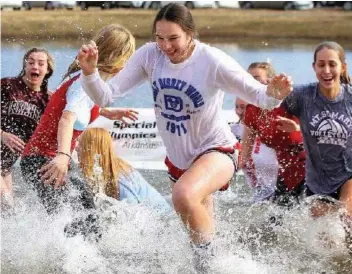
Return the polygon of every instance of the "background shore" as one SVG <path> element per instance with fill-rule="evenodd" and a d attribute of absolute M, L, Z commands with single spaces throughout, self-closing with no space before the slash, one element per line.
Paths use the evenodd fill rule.
<path fill-rule="evenodd" d="M 200 38 L 206 40 L 230 41 L 234 39 L 305 39 L 318 41 L 327 40 L 336 40 L 340 42 L 351 43 L 352 13 L 337 9 L 316 9 L 300 11 L 260 10 L 225 9 L 195 9 L 192 13 L 196 22 Z M 145 40 L 151 38 L 151 30 L 154 17 L 157 11 L 140 9 L 123 9 L 101 10 L 97 8 L 92 8 L 87 11 L 82 11 L 77 8 L 72 11 L 68 10 L 60 10 L 46 11 L 42 9 L 33 9 L 29 11 L 9 11 L 5 10 L 1 12 L 1 36 L 3 42 L 24 42 L 36 40 L 60 40 L 81 42 L 91 38 L 97 30 L 110 23 L 117 23 L 123 25 L 132 31 L 136 38 Z"/>

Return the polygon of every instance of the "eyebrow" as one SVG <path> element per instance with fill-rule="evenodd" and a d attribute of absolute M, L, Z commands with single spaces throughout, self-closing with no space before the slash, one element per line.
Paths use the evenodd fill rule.
<path fill-rule="evenodd" d="M 168 37 L 165 37 L 168 38 L 175 38 L 181 36 L 177 34 L 173 34 Z M 160 36 L 162 35 L 156 34 L 157 37 L 161 38 L 166 38 L 164 37 Z"/>
<path fill-rule="evenodd" d="M 44 59 L 35 59 L 31 57 L 32 58 L 28 58 L 27 61 L 33 61 L 46 62 L 46 60 Z"/>

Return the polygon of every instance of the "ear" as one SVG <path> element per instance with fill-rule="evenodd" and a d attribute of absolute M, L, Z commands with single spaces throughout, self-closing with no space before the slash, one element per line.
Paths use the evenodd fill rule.
<path fill-rule="evenodd" d="M 347 67 L 347 63 L 343 63 L 342 66 L 341 70 L 341 74 L 346 73 L 348 65 Z"/>
<path fill-rule="evenodd" d="M 312 65 L 313 70 L 316 74 L 315 62 L 313 62 Z"/>

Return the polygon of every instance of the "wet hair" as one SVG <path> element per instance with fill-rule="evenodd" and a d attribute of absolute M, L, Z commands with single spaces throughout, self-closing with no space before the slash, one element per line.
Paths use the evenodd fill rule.
<path fill-rule="evenodd" d="M 79 157 L 79 164 L 82 170 L 83 175 L 89 186 L 93 191 L 97 189 L 100 183 L 103 183 L 105 194 L 110 197 L 118 199 L 118 179 L 120 174 L 128 175 L 131 171 L 131 166 L 125 161 L 115 155 L 111 136 L 107 130 L 103 128 L 89 128 L 81 134 L 79 141 L 80 150 Z M 100 181 L 94 177 L 98 174 L 94 174 L 94 166 L 96 159 L 96 155 L 100 155 L 99 160 L 99 164 L 102 169 L 102 177 Z"/>
<path fill-rule="evenodd" d="M 98 47 L 99 53 L 97 66 L 99 70 L 111 74 L 116 73 L 122 69 L 128 60 L 135 50 L 135 39 L 129 30 L 122 26 L 117 24 L 110 24 L 99 31 L 97 35 L 93 39 Z M 67 72 L 64 75 L 62 80 L 81 69 L 77 61 L 77 56 L 69 67 Z"/>
<path fill-rule="evenodd" d="M 316 57 L 318 52 L 325 48 L 333 50 L 337 53 L 342 64 L 345 64 L 346 62 L 345 52 L 342 46 L 337 43 L 333 41 L 324 41 L 317 46 L 314 53 L 314 60 L 313 64 L 317 63 L 316 62 Z M 349 75 L 346 67 L 345 71 L 341 74 L 341 83 L 350 84 L 351 84 L 351 79 Z"/>
<path fill-rule="evenodd" d="M 197 37 L 197 35 L 196 26 L 191 13 L 188 8 L 183 5 L 175 3 L 170 3 L 160 9 L 155 18 L 153 24 L 152 34 L 154 38 L 155 37 L 156 31 L 156 23 L 162 20 L 164 20 L 178 24 L 182 29 L 184 31 L 188 34 L 192 36 L 193 38 Z"/>
<path fill-rule="evenodd" d="M 29 58 L 32 53 L 36 53 L 41 52 L 46 54 L 47 55 L 47 59 L 48 71 L 44 78 L 42 83 L 41 84 L 40 89 L 47 92 L 48 90 L 48 81 L 49 79 L 52 75 L 54 71 L 54 59 L 46 49 L 34 47 L 34 48 L 29 49 L 25 54 L 23 58 L 23 62 L 22 69 L 18 76 L 22 78 L 25 74 L 25 69 Z"/>
<path fill-rule="evenodd" d="M 248 72 L 250 69 L 259 68 L 265 70 L 268 78 L 272 78 L 275 74 L 275 71 L 273 67 L 270 63 L 266 62 L 253 62 L 255 63 L 251 63 L 248 68 Z"/>

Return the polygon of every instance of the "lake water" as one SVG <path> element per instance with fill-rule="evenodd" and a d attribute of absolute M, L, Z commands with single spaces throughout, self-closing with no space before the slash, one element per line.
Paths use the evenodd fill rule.
<path fill-rule="evenodd" d="M 313 54 L 316 44 L 312 43 L 307 44 L 303 44 L 299 42 L 282 40 L 274 42 L 263 41 L 239 43 L 220 43 L 214 42 L 210 44 L 223 50 L 235 59 L 242 67 L 247 68 L 251 62 L 266 61 L 270 61 L 277 72 L 284 72 L 293 78 L 294 83 L 301 84 L 312 82 L 316 80 L 314 72 L 312 68 Z M 36 46 L 46 48 L 53 56 L 55 60 L 55 71 L 49 82 L 49 87 L 54 90 L 60 84 L 62 75 L 64 74 L 76 55 L 80 46 L 62 42 L 58 43 L 51 43 L 39 42 Z M 22 59 L 25 52 L 29 48 L 19 44 L 10 43 L 6 42 L 2 44 L 1 51 L 1 77 L 12 76 L 18 75 L 22 66 Z M 151 88 L 148 83 L 144 83 L 134 92 L 119 100 L 116 104 L 117 106 L 136 107 L 153 107 Z M 224 104 L 224 109 L 232 109 L 234 105 L 233 102 L 233 96 L 226 94 Z M 347 63 L 352 65 L 352 55 L 350 50 L 346 50 Z"/>
<path fill-rule="evenodd" d="M 67 238 L 63 235 L 63 227 L 79 213 L 67 209 L 54 218 L 47 216 L 34 194 L 21 179 L 17 170 L 15 180 L 16 205 L 14 215 L 1 217 L 1 273 L 56 273 L 86 273 L 103 274 L 108 273 L 135 274 L 148 273 L 183 274 L 196 273 L 192 263 L 192 255 L 188 237 L 175 213 L 162 217 L 141 206 L 118 202 L 102 212 L 102 217 L 105 221 L 103 239 L 97 243 L 93 241 L 84 241 L 81 237 Z M 288 212 L 269 203 L 254 205 L 250 203 L 251 191 L 242 180 L 237 180 L 228 191 L 215 194 L 215 206 L 217 231 L 214 243 L 216 247 L 216 255 L 211 262 L 209 273 L 222 274 L 239 273 L 248 274 L 283 274 L 307 273 L 311 274 L 332 273 L 351 273 L 352 261 L 343 244 L 344 233 L 337 213 L 315 221 L 309 217 L 307 204 L 302 204 Z M 274 44 L 261 41 L 253 45 L 212 43 L 232 56 L 245 68 L 252 62 L 270 60 L 278 72 L 285 72 L 293 77 L 294 82 L 300 84 L 316 81 L 311 65 L 313 56 L 314 46 L 303 44 Z M 78 47 L 67 44 L 38 43 L 38 46 L 47 48 L 54 56 L 56 63 L 55 73 L 50 82 L 50 88 L 54 89 L 60 82 L 60 78 L 77 53 Z M 5 43 L 1 49 L 1 77 L 17 75 L 21 69 L 22 57 L 27 48 L 19 44 Z M 150 87 L 145 83 L 134 92 L 119 101 L 117 105 L 133 107 L 152 107 L 152 99 Z M 145 177 L 169 199 L 170 189 L 164 172 L 144 171 Z M 269 217 L 282 215 L 282 226 L 266 225 Z M 233 109 L 233 97 L 229 95 L 225 99 L 224 109 Z M 352 65 L 352 53 L 347 51 L 347 62 Z"/>

